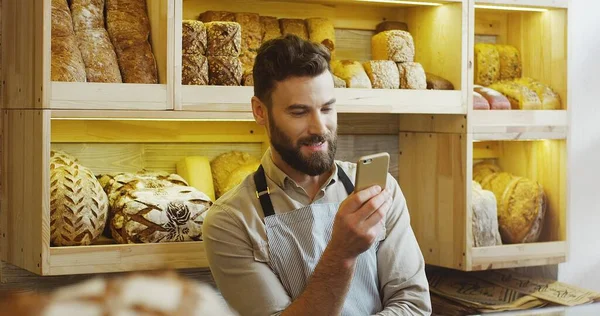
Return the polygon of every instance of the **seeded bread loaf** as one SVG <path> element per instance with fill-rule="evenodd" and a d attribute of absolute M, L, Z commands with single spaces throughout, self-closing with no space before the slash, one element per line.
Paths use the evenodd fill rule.
<path fill-rule="evenodd" d="M 400 79 L 400 89 L 414 89 L 423 90 L 427 88 L 425 72 L 421 64 L 416 62 L 406 62 L 402 63 L 397 63 Z"/>
<path fill-rule="evenodd" d="M 301 19 L 297 19 L 281 18 L 279 20 L 281 32 L 282 35 L 293 34 L 305 40 L 309 40 L 309 36 L 305 21 Z"/>
<path fill-rule="evenodd" d="M 333 74 L 338 77 L 345 81 L 347 88 L 358 88 L 371 89 L 372 85 L 370 80 L 363 66 L 360 62 L 356 61 L 346 60 L 331 60 L 331 66 Z"/>
<path fill-rule="evenodd" d="M 510 110 L 511 106 L 510 102 L 505 96 L 498 92 L 488 87 L 484 87 L 479 85 L 474 85 L 474 91 L 478 93 L 484 97 L 490 105 L 490 109 L 495 110 Z"/>
<path fill-rule="evenodd" d="M 241 51 L 241 28 L 239 23 L 235 22 L 223 22 L 215 21 L 205 23 L 207 34 L 207 56 L 232 56 L 236 57 L 240 55 Z"/>
<path fill-rule="evenodd" d="M 500 76 L 500 57 L 495 45 L 486 43 L 477 43 L 474 48 L 475 50 L 474 54 L 475 58 L 474 73 L 474 83 L 483 86 L 488 86 L 499 80 Z"/>
<path fill-rule="evenodd" d="M 182 54 L 182 85 L 209 85 L 209 79 L 208 64 L 207 57 L 199 54 Z"/>
<path fill-rule="evenodd" d="M 261 27 L 259 14 L 255 13 L 235 13 L 235 21 L 240 24 L 241 30 L 241 44 L 240 61 L 242 62 L 244 74 L 252 71 L 257 53 L 258 50 L 262 43 Z"/>
<path fill-rule="evenodd" d="M 498 52 L 500 68 L 499 69 L 499 80 L 511 80 L 516 78 L 520 78 L 522 74 L 522 68 L 520 56 L 519 52 L 516 47 L 510 45 L 506 45 L 496 44 L 496 48 Z"/>
<path fill-rule="evenodd" d="M 223 11 L 205 11 L 199 15 L 198 20 L 199 20 L 205 23 L 208 22 L 218 21 L 229 22 L 234 22 L 235 20 L 235 16 L 233 12 Z"/>
<path fill-rule="evenodd" d="M 281 36 L 281 31 L 279 23 L 277 17 L 269 16 L 260 16 L 259 18 L 261 25 L 261 29 L 262 43 L 267 41 Z"/>
<path fill-rule="evenodd" d="M 538 96 L 535 92 L 528 88 L 524 85 L 519 84 L 513 81 L 505 81 L 501 82 L 498 82 L 491 85 L 488 87 L 499 92 L 503 94 L 510 101 L 512 109 L 523 110 L 538 110 L 542 108 L 541 102 Z"/>
<path fill-rule="evenodd" d="M 396 63 L 390 60 L 372 60 L 363 63 L 363 66 L 372 84 L 372 88 L 377 89 L 398 89 L 400 86 L 400 77 L 398 69 Z"/>
<path fill-rule="evenodd" d="M 209 82 L 210 85 L 235 86 L 240 86 L 243 75 L 243 67 L 239 57 L 227 56 L 208 56 Z"/>
<path fill-rule="evenodd" d="M 207 51 L 207 35 L 206 28 L 203 22 L 194 20 L 183 20 L 182 23 L 182 54 L 199 55 L 206 55 Z"/>
<path fill-rule="evenodd" d="M 335 56 L 335 31 L 334 26 L 331 20 L 324 18 L 306 18 L 306 23 L 310 41 L 324 45 L 329 51 L 332 57 L 333 60 Z"/>
<path fill-rule="evenodd" d="M 561 109 L 561 100 L 559 95 L 548 86 L 538 81 L 528 77 L 524 77 L 513 80 L 519 84 L 524 86 L 535 92 L 538 96 L 542 105 L 542 109 L 547 110 L 557 110 Z"/>
<path fill-rule="evenodd" d="M 377 34 L 372 37 L 371 42 L 372 59 L 377 60 L 391 60 L 402 63 L 405 62 L 414 62 L 415 49 L 412 35 L 406 31 L 398 30 L 388 30 Z"/>

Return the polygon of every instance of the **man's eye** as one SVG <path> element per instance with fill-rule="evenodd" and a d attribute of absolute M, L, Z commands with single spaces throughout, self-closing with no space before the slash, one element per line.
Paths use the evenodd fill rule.
<path fill-rule="evenodd" d="M 300 116 L 305 114 L 307 112 L 305 111 L 294 111 L 290 113 L 295 116 Z"/>
<path fill-rule="evenodd" d="M 322 108 L 322 112 L 328 113 L 328 112 L 332 111 L 332 108 Z"/>

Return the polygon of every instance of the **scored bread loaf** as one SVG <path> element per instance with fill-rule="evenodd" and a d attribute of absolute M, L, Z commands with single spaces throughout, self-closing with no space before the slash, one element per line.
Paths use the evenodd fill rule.
<path fill-rule="evenodd" d="M 483 161 L 478 163 L 473 166 L 473 180 L 481 184 L 482 180 L 488 176 L 489 174 L 501 172 L 501 168 L 499 166 L 492 162 L 487 161 Z"/>
<path fill-rule="evenodd" d="M 363 66 L 360 62 L 356 61 L 348 60 L 332 60 L 331 65 L 332 71 L 334 75 L 345 81 L 347 88 L 360 88 L 371 89 L 372 85 L 370 80 Z"/>
<path fill-rule="evenodd" d="M 500 72 L 500 58 L 498 50 L 494 44 L 482 43 L 476 43 L 474 49 L 475 62 L 474 69 L 474 83 L 478 85 L 488 86 L 499 80 Z"/>
<path fill-rule="evenodd" d="M 124 83 L 143 83 L 154 84 L 158 83 L 158 72 L 155 58 L 152 52 L 152 48 L 147 40 L 136 45 L 130 46 L 124 49 L 118 47 L 117 50 L 118 58 L 122 76 Z"/>
<path fill-rule="evenodd" d="M 398 21 L 385 21 L 378 23 L 375 30 L 375 34 L 381 33 L 381 32 L 389 30 L 400 30 L 408 32 L 408 27 L 406 23 Z"/>
<path fill-rule="evenodd" d="M 488 87 L 503 94 L 510 101 L 512 109 L 523 110 L 538 110 L 542 108 L 541 102 L 537 94 L 533 91 L 525 86 L 526 85 L 519 84 L 513 81 L 505 81 L 501 82 L 496 82 Z"/>
<path fill-rule="evenodd" d="M 488 110 L 490 109 L 490 105 L 486 99 L 480 94 L 474 91 L 473 92 L 473 109 L 476 110 Z"/>
<path fill-rule="evenodd" d="M 346 88 L 346 82 L 342 79 L 337 76 L 332 74 L 332 75 L 334 82 L 334 88 Z"/>
<path fill-rule="evenodd" d="M 229 177 L 232 173 L 235 170 L 239 167 L 253 163 L 258 163 L 259 159 L 245 152 L 237 151 L 229 151 L 221 154 L 214 158 L 210 163 L 214 183 L 215 195 L 217 199 L 225 193 L 225 191 Z"/>
<path fill-rule="evenodd" d="M 239 56 L 241 52 L 241 28 L 239 23 L 235 22 L 225 22 L 215 21 L 213 22 L 206 22 L 205 24 L 207 32 L 207 56 Z"/>
<path fill-rule="evenodd" d="M 52 0 L 51 5 L 52 18 L 51 21 L 51 81 L 81 82 L 85 82 L 86 78 L 85 65 L 77 44 L 73 27 L 71 14 L 68 5 L 67 0 Z"/>
<path fill-rule="evenodd" d="M 306 21 L 307 29 L 309 36 L 309 40 L 313 42 L 322 44 L 328 49 L 331 55 L 331 59 L 334 59 L 335 55 L 335 30 L 332 21 L 328 19 L 324 18 L 307 18 Z"/>
<path fill-rule="evenodd" d="M 416 62 L 406 62 L 402 63 L 396 63 L 399 71 L 400 83 L 400 89 L 412 89 L 423 90 L 427 88 L 426 78 L 424 69 L 420 63 Z"/>
<path fill-rule="evenodd" d="M 446 79 L 431 73 L 426 72 L 426 77 L 427 89 L 438 90 L 454 90 L 454 87 L 452 83 Z"/>
<path fill-rule="evenodd" d="M 198 20 L 199 20 L 205 23 L 208 22 L 218 21 L 229 22 L 234 22 L 235 20 L 235 16 L 233 12 L 223 11 L 205 11 L 199 15 Z"/>
<path fill-rule="evenodd" d="M 262 43 L 267 41 L 281 36 L 281 31 L 277 17 L 269 16 L 260 16 L 261 29 Z"/>
<path fill-rule="evenodd" d="M 505 96 L 498 92 L 488 87 L 484 87 L 479 85 L 474 85 L 474 91 L 478 93 L 486 99 L 490 106 L 490 109 L 495 110 L 510 110 L 511 106 L 510 102 Z"/>
<path fill-rule="evenodd" d="M 120 71 L 116 53 L 107 32 L 104 28 L 81 30 L 76 32 L 78 41 L 78 46 L 82 56 L 86 68 L 87 82 L 118 83 L 122 83 L 122 76 Z"/>
<path fill-rule="evenodd" d="M 524 86 L 535 92 L 538 96 L 542 104 L 542 109 L 547 110 L 556 110 L 561 109 L 561 100 L 559 95 L 548 86 L 540 82 L 529 77 L 524 77 L 516 79 L 515 78 L 515 82 Z"/>
<path fill-rule="evenodd" d="M 202 55 L 206 55 L 207 51 L 207 35 L 206 28 L 203 22 L 194 20 L 182 20 L 182 54 Z"/>
<path fill-rule="evenodd" d="M 292 34 L 297 36 L 304 40 L 309 40 L 309 36 L 305 21 L 301 19 L 280 18 L 279 20 L 281 33 L 284 36 L 288 34 Z"/>
<path fill-rule="evenodd" d="M 182 85 L 208 85 L 209 83 L 208 61 L 206 56 L 198 54 L 182 54 Z"/>
<path fill-rule="evenodd" d="M 363 66 L 372 84 L 372 88 L 377 89 L 398 89 L 400 86 L 400 77 L 398 69 L 396 63 L 390 60 L 371 60 L 363 63 Z"/>
<path fill-rule="evenodd" d="M 387 30 L 372 36 L 371 43 L 372 59 L 377 60 L 392 60 L 396 62 L 414 62 L 415 49 L 412 35 L 408 32 L 400 30 Z"/>
<path fill-rule="evenodd" d="M 522 68 L 520 56 L 518 49 L 515 47 L 510 45 L 506 45 L 496 44 L 496 48 L 498 52 L 499 58 L 499 80 L 511 80 L 516 78 L 520 78 L 522 74 Z"/>
<path fill-rule="evenodd" d="M 240 86 L 243 75 L 243 67 L 239 57 L 229 56 L 208 56 L 209 82 L 210 85 L 235 86 Z"/>

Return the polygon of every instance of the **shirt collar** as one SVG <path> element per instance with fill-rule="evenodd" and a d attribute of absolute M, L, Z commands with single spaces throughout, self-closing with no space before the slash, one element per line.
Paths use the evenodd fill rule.
<path fill-rule="evenodd" d="M 271 147 L 269 147 L 265 152 L 261 160 L 261 163 L 265 172 L 265 175 L 273 181 L 278 186 L 283 189 L 285 189 L 289 186 L 295 188 L 300 187 L 297 183 L 275 164 L 272 158 Z M 335 183 L 338 178 L 338 166 L 336 162 L 334 165 L 334 171 L 325 183 L 323 189 Z"/>

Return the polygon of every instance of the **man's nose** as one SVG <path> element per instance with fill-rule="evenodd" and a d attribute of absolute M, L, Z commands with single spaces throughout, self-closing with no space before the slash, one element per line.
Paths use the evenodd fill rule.
<path fill-rule="evenodd" d="M 309 128 L 309 132 L 310 134 L 323 135 L 327 133 L 327 128 L 325 122 L 325 117 L 319 112 L 321 111 L 315 111 L 311 117 L 310 122 Z"/>

